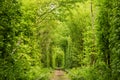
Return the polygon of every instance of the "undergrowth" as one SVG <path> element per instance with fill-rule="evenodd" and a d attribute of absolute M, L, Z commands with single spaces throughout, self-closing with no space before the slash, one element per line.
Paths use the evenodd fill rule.
<path fill-rule="evenodd" d="M 68 70 L 68 75 L 70 76 L 71 80 L 115 80 L 111 78 L 113 77 L 111 77 L 109 68 L 108 68 L 103 64 L 95 66 L 90 66 L 84 67 L 86 66 L 78 68 L 74 68 L 70 70 Z"/>

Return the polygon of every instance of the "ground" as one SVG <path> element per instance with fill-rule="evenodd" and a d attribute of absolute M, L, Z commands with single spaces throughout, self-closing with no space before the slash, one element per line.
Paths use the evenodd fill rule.
<path fill-rule="evenodd" d="M 52 74 L 51 79 L 49 80 L 70 80 L 70 79 L 66 73 L 64 71 L 60 70 L 55 70 Z"/>

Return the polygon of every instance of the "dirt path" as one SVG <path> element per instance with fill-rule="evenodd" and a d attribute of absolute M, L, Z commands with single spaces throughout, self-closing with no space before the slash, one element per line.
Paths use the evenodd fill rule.
<path fill-rule="evenodd" d="M 49 80 L 70 80 L 68 77 L 68 76 L 64 71 L 60 70 L 55 70 L 52 75 L 51 79 Z"/>

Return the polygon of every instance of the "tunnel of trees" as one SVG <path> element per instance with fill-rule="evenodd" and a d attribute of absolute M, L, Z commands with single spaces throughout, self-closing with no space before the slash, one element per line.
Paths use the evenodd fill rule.
<path fill-rule="evenodd" d="M 120 0 L 0 0 L 0 80 L 48 80 L 51 73 L 54 69 L 58 68 L 62 69 L 67 72 L 71 80 L 120 80 Z"/>

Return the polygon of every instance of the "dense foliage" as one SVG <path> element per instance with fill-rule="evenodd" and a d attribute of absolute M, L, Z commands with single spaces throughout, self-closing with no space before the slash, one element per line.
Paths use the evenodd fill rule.
<path fill-rule="evenodd" d="M 120 71 L 120 1 L 116 0 L 86 0 L 1 0 L 0 3 L 0 64 L 0 80 L 49 80 L 50 76 L 50 72 L 54 69 L 63 69 L 68 72 L 68 74 L 72 80 L 120 80 L 120 75 L 119 77 Z"/>

